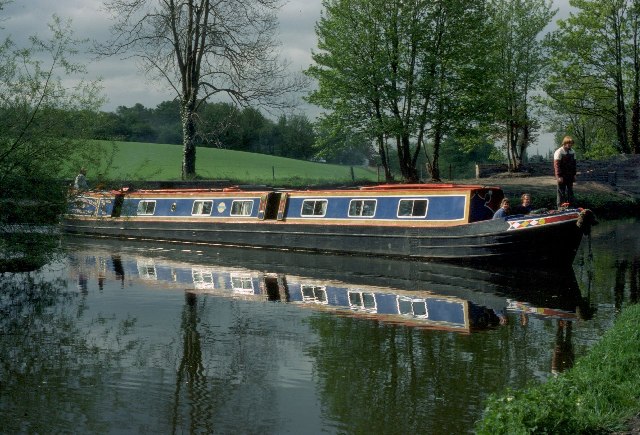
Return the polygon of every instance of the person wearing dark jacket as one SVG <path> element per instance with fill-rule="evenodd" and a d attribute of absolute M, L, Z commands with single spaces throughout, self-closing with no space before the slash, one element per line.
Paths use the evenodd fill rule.
<path fill-rule="evenodd" d="M 513 208 L 512 211 L 513 214 L 528 214 L 532 212 L 531 194 L 525 193 L 521 195 L 521 204 Z"/>
<path fill-rule="evenodd" d="M 575 153 L 572 149 L 574 142 L 571 136 L 565 136 L 561 147 L 556 150 L 554 154 L 554 169 L 557 185 L 557 207 L 569 205 L 574 203 L 573 189 L 573 185 L 575 181 L 576 171 L 576 162 Z"/>

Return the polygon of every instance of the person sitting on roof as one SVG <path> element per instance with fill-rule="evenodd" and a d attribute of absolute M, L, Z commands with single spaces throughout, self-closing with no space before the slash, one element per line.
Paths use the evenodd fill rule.
<path fill-rule="evenodd" d="M 74 181 L 74 188 L 77 190 L 88 190 L 88 183 L 86 177 L 86 172 L 87 172 L 86 168 L 81 168 L 79 173 L 76 177 Z"/>
<path fill-rule="evenodd" d="M 507 217 L 509 213 L 510 209 L 510 205 L 509 200 L 508 198 L 503 198 L 501 202 L 500 207 L 495 213 L 493 216 L 493 219 L 503 219 Z"/>

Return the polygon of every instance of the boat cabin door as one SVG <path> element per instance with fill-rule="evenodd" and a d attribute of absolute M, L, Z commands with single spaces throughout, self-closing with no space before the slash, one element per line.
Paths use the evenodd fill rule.
<path fill-rule="evenodd" d="M 286 207 L 286 203 L 288 195 L 284 192 L 270 192 L 264 200 L 265 205 L 264 220 L 283 220 L 284 216 L 284 207 Z"/>

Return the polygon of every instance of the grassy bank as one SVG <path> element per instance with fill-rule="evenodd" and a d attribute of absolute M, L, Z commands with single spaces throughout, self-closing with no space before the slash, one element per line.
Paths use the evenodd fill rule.
<path fill-rule="evenodd" d="M 477 424 L 476 431 L 480 434 L 509 434 L 546 433 L 571 434 L 584 433 L 609 433 L 613 431 L 628 430 L 631 420 L 640 410 L 640 305 L 634 305 L 624 309 L 614 325 L 585 357 L 579 359 L 572 369 L 545 383 L 520 391 L 508 391 L 504 395 L 490 397 L 482 420 Z"/>
<path fill-rule="evenodd" d="M 305 161 L 275 156 L 223 149 L 197 147 L 196 166 L 198 179 L 225 180 L 239 184 L 305 185 L 338 182 L 376 181 L 378 177 L 377 171 L 367 167 L 340 165 Z M 100 179 L 117 180 L 144 180 L 148 181 L 161 180 L 181 180 L 182 145 L 128 142 L 93 141 L 106 157 L 102 167 L 95 167 L 84 163 L 88 170 L 88 178 L 95 181 Z M 69 168 L 66 178 L 74 178 L 79 168 Z"/>
<path fill-rule="evenodd" d="M 198 178 L 202 180 L 225 180 L 233 184 L 265 184 L 280 187 L 304 187 L 309 186 L 384 182 L 383 175 L 369 167 L 338 165 L 305 161 L 248 152 L 198 147 L 196 165 Z M 181 177 L 182 145 L 127 142 L 93 141 L 106 157 L 101 168 L 85 164 L 88 169 L 88 177 L 93 186 L 109 180 L 108 186 L 132 182 L 159 181 L 178 181 Z M 600 217 L 631 215 L 640 212 L 639 202 L 618 192 L 610 186 L 599 183 L 578 183 L 574 185 L 578 206 L 592 209 Z M 442 181 L 473 184 L 497 185 L 503 188 L 513 203 L 517 203 L 521 194 L 525 192 L 533 195 L 534 208 L 555 208 L 555 183 L 552 177 L 527 177 L 523 178 L 492 178 Z M 64 178 L 73 180 L 79 168 L 70 167 Z"/>

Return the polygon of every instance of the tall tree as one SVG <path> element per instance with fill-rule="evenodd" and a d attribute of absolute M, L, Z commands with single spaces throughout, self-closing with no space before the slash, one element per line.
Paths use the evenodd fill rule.
<path fill-rule="evenodd" d="M 552 0 L 492 0 L 492 16 L 496 31 L 495 45 L 499 68 L 497 76 L 497 89 L 498 109 L 496 118 L 500 125 L 501 136 L 505 138 L 506 149 L 510 168 L 514 170 L 520 169 L 527 149 L 535 137 L 535 131 L 539 124 L 532 114 L 532 95 L 539 90 L 543 80 L 546 76 L 547 56 L 540 35 L 556 13 L 551 8 Z"/>
<path fill-rule="evenodd" d="M 640 106 L 640 54 L 639 25 L 640 3 L 636 0 L 572 0 L 571 4 L 575 10 L 567 19 L 558 21 L 558 29 L 549 35 L 548 42 L 552 50 L 552 70 L 546 90 L 552 101 L 552 107 L 588 123 L 599 124 L 603 121 L 611 125 L 615 134 L 609 141 L 620 153 L 639 152 L 640 128 L 639 122 Z M 581 125 L 571 122 L 565 127 L 569 133 L 579 133 Z"/>
<path fill-rule="evenodd" d="M 308 75 L 318 80 L 319 88 L 308 97 L 311 102 L 329 110 L 324 121 L 368 135 L 377 145 L 387 180 L 393 178 L 389 168 L 388 141 L 394 144 L 403 181 L 414 182 L 419 179 L 419 172 L 416 166 L 420 153 L 429 140 L 434 144 L 430 162 L 431 175 L 434 180 L 439 179 L 438 162 L 439 146 L 444 138 L 461 119 L 460 114 L 466 110 L 470 123 L 473 117 L 472 103 L 468 86 L 479 83 L 470 76 L 482 77 L 483 73 L 477 64 L 468 60 L 482 54 L 484 11 L 483 1 L 467 0 L 435 1 L 419 0 L 407 1 L 395 0 L 323 0 L 325 14 L 317 24 L 318 51 L 313 53 L 314 64 L 307 71 Z"/>
<path fill-rule="evenodd" d="M 180 103 L 183 143 L 182 179 L 196 177 L 196 124 L 198 106 L 214 95 L 225 94 L 237 103 L 244 104 L 251 101 L 276 107 L 287 104 L 280 99 L 286 92 L 299 89 L 301 82 L 287 79 L 285 64 L 277 60 L 277 42 L 275 36 L 279 0 L 107 0 L 106 5 L 114 20 L 113 31 L 116 38 L 97 48 L 99 53 L 106 55 L 128 53 L 141 60 L 146 72 L 152 76 L 166 80 L 175 93 Z"/>

